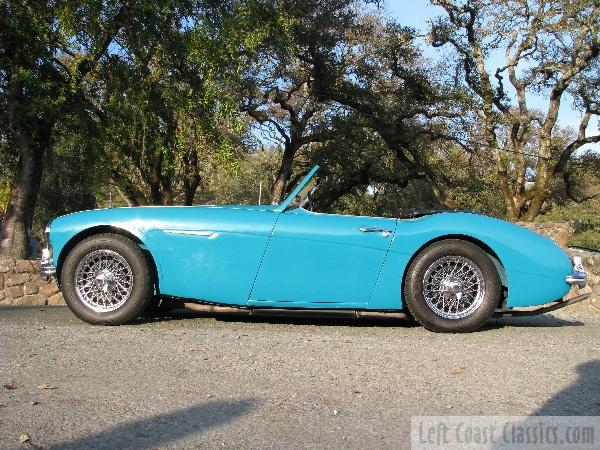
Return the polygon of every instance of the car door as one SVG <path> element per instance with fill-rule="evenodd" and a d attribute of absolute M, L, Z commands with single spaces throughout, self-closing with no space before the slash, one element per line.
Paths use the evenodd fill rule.
<path fill-rule="evenodd" d="M 358 308 L 366 306 L 393 238 L 397 220 L 393 219 L 347 216 L 312 213 L 299 207 L 280 213 L 258 272 L 248 303 L 252 306 L 326 308 Z"/>
<path fill-rule="evenodd" d="M 256 210 L 240 208 L 191 208 L 181 211 L 176 219 L 176 211 L 171 212 L 172 219 L 170 223 L 147 233 L 145 243 L 154 257 L 161 273 L 160 292 L 165 295 L 204 300 L 219 303 L 245 306 L 259 267 L 261 259 L 269 241 L 278 213 L 270 210 Z"/>

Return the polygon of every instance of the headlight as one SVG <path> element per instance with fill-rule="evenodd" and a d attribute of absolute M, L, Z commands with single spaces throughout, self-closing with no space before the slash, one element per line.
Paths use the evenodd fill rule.
<path fill-rule="evenodd" d="M 52 256 L 51 252 L 49 248 L 43 248 L 41 254 L 41 260 L 44 262 L 51 261 L 52 257 Z"/>

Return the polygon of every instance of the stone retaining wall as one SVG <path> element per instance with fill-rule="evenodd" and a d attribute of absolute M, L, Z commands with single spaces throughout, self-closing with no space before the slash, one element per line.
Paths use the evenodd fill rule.
<path fill-rule="evenodd" d="M 582 257 L 582 261 L 588 276 L 588 284 L 584 289 L 573 288 L 569 295 L 573 296 L 588 292 L 591 294 L 590 297 L 579 305 L 578 309 L 586 309 L 592 312 L 600 313 L 600 252 L 593 252 L 571 248 L 565 250 L 570 257 L 578 255 Z"/>
<path fill-rule="evenodd" d="M 59 305 L 64 304 L 64 299 L 57 286 L 55 281 L 44 281 L 39 274 L 39 261 L 4 259 L 0 259 L 0 305 Z"/>
<path fill-rule="evenodd" d="M 569 224 L 566 222 L 517 222 L 518 225 L 529 229 L 553 240 L 561 247 L 567 247 L 569 235 Z"/>

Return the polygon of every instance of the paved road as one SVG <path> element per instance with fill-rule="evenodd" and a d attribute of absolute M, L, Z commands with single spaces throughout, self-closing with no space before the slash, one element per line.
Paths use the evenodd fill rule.
<path fill-rule="evenodd" d="M 419 327 L 396 321 L 269 320 L 180 314 L 160 320 L 119 327 L 93 327 L 79 321 L 64 307 L 0 308 L 0 383 L 15 389 L 0 388 L 0 448 L 45 448 L 68 449 L 91 448 L 316 448 L 397 447 L 408 443 L 411 415 L 600 415 L 600 321 L 583 315 L 557 316 L 493 321 L 481 331 L 467 335 L 443 335 L 430 333 Z M 20 434 L 27 433 L 31 443 L 19 445 Z"/>

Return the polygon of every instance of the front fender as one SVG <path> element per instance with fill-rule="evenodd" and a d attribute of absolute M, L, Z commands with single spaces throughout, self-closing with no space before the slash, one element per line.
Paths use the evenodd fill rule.
<path fill-rule="evenodd" d="M 157 225 L 140 216 L 137 220 L 131 217 L 131 209 L 125 208 L 120 209 L 84 211 L 61 216 L 53 220 L 50 225 L 50 243 L 52 248 L 54 261 L 57 262 L 62 259 L 64 259 L 65 253 L 69 248 L 69 243 L 78 236 L 85 234 L 94 229 L 116 229 L 124 231 L 133 236 L 139 241 L 143 243 L 145 231 Z"/>

